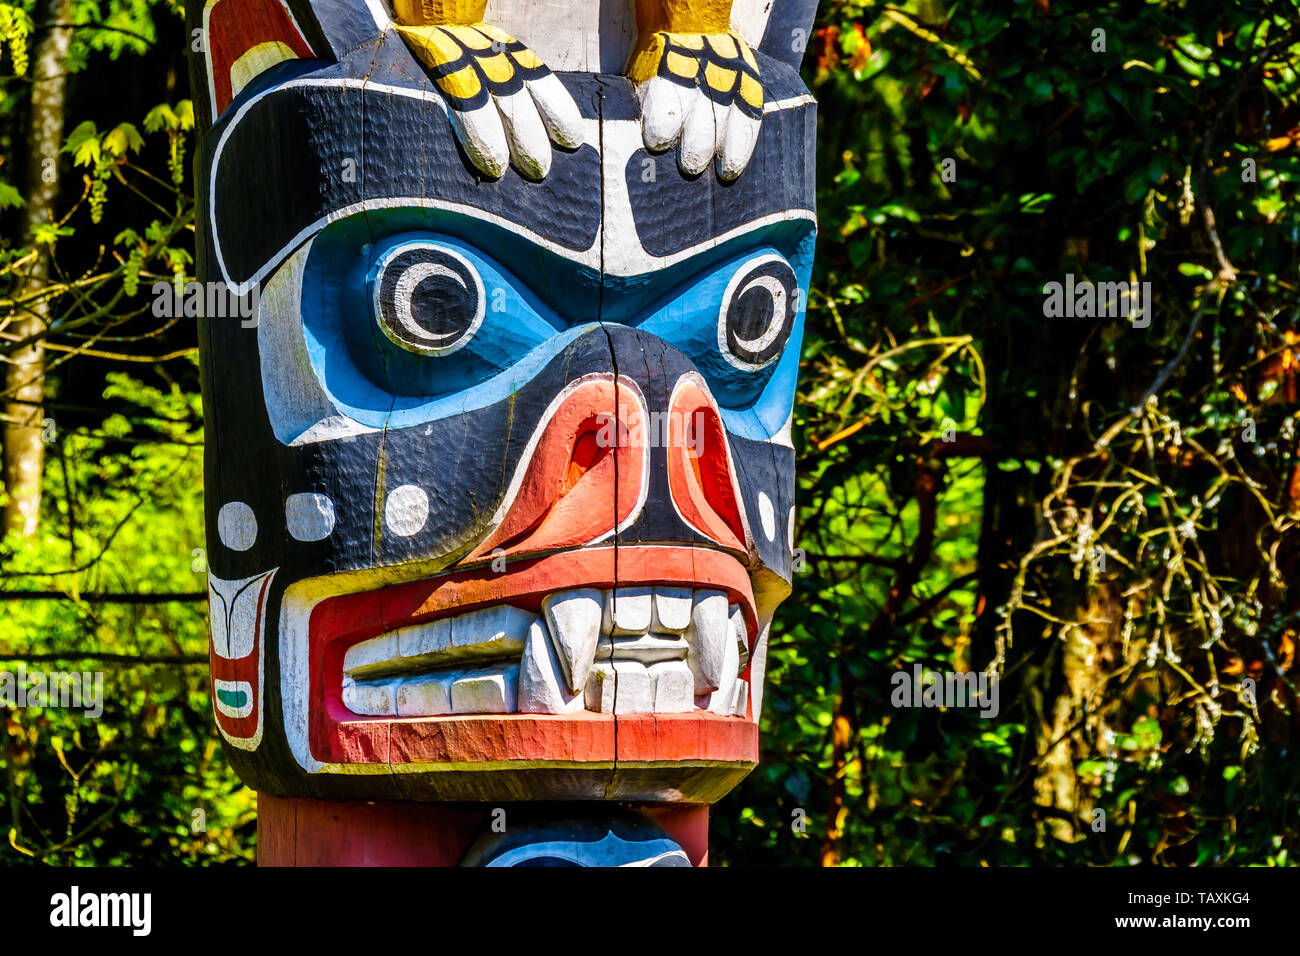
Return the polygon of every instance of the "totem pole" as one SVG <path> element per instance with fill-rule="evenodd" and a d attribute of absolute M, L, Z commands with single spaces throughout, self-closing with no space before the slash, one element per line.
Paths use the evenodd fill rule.
<path fill-rule="evenodd" d="M 253 322 L 207 314 L 199 328 L 207 434 L 206 480 L 213 711 L 234 769 L 259 795 L 259 854 L 262 864 L 700 865 L 707 861 L 707 810 L 755 766 L 769 625 L 791 586 L 794 486 L 791 417 L 814 244 L 814 105 L 797 72 L 816 0 L 192 0 L 193 80 L 202 136 L 198 160 L 199 280 L 256 303 Z"/>

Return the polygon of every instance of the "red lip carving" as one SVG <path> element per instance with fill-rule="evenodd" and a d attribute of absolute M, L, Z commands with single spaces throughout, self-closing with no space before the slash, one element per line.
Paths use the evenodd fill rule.
<path fill-rule="evenodd" d="M 310 750 L 314 758 L 329 763 L 438 763 L 545 759 L 614 760 L 616 739 L 619 761 L 724 759 L 757 760 L 757 724 L 746 714 L 742 720 L 698 711 L 683 714 L 451 715 L 424 717 L 359 717 L 342 703 L 341 683 L 344 654 L 355 643 L 402 627 L 505 602 L 538 613 L 543 598 L 562 580 L 566 587 L 648 586 L 686 582 L 723 591 L 742 609 L 752 648 L 758 630 L 754 595 L 747 570 L 733 555 L 703 548 L 680 546 L 619 546 L 617 576 L 613 544 L 515 561 L 504 574 L 482 568 L 327 598 L 315 606 L 310 619 Z M 614 737 L 613 724 L 640 729 L 636 735 Z M 718 733 L 731 742 L 717 745 Z"/>
<path fill-rule="evenodd" d="M 517 476 L 507 495 L 506 514 L 494 531 L 463 560 L 466 564 L 503 552 L 507 556 L 583 546 L 608 536 L 640 510 L 648 460 L 643 427 L 643 402 L 636 387 L 608 376 L 583 380 L 571 386 L 543 425 L 523 468 L 522 479 Z"/>

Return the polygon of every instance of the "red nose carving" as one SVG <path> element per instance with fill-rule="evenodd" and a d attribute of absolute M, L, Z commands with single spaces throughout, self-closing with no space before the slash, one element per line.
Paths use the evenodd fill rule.
<path fill-rule="evenodd" d="M 636 386 L 603 373 L 572 383 L 556 400 L 527 449 L 499 512 L 500 520 L 493 532 L 464 560 L 473 562 L 501 551 L 507 556 L 583 546 L 607 537 L 637 514 L 644 504 L 648 458 L 643 425 L 643 401 Z"/>
<path fill-rule="evenodd" d="M 677 385 L 673 395 L 669 417 L 668 475 L 671 495 L 678 513 L 696 531 L 725 547 L 747 553 L 747 537 L 740 504 L 741 498 L 730 461 L 724 427 L 718 410 L 705 390 L 688 378 Z"/>

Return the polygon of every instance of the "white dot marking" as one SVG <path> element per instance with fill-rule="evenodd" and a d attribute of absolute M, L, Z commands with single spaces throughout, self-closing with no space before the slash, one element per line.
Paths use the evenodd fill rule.
<path fill-rule="evenodd" d="M 223 505 L 219 512 L 217 523 L 220 540 L 229 549 L 240 552 L 249 550 L 256 542 L 258 531 L 258 523 L 252 508 L 242 501 L 233 501 Z"/>
<path fill-rule="evenodd" d="M 424 526 L 427 520 L 429 511 L 429 502 L 427 494 L 419 487 L 412 485 L 404 485 L 395 489 L 388 494 L 385 505 L 385 518 L 387 525 L 392 533 L 400 537 L 409 537 L 419 532 Z"/>
<path fill-rule="evenodd" d="M 285 503 L 286 526 L 289 533 L 294 539 L 304 542 L 313 542 L 327 539 L 334 529 L 336 518 L 334 503 L 327 495 L 315 493 L 290 494 Z"/>

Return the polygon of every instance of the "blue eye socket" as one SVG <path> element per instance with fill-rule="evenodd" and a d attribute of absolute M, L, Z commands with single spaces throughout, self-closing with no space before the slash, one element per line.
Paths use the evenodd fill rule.
<path fill-rule="evenodd" d="M 718 347 L 728 364 L 741 371 L 757 371 L 775 362 L 783 352 L 792 332 L 799 303 L 799 285 L 794 270 L 786 260 L 776 255 L 763 255 L 745 262 L 731 278 L 724 293 L 718 320 Z"/>
<path fill-rule="evenodd" d="M 299 321 L 312 381 L 284 387 L 288 396 L 318 388 L 325 403 L 339 416 L 370 428 L 403 428 L 507 399 L 591 325 L 576 326 L 561 319 L 556 310 L 502 264 L 504 259 L 547 278 L 551 292 L 568 303 L 590 303 L 597 284 L 562 283 L 563 267 L 544 255 L 529 261 L 526 249 L 498 245 L 493 256 L 461 236 L 428 228 L 397 230 L 376 215 L 341 220 L 326 229 L 297 255 L 299 264 L 284 275 L 298 285 L 294 302 L 287 289 L 280 294 L 287 311 Z M 473 224 L 483 240 L 481 222 Z M 388 235 L 376 236 L 386 224 Z"/>
<path fill-rule="evenodd" d="M 793 390 L 806 303 L 802 292 L 809 280 L 810 256 L 798 255 L 792 262 L 780 246 L 765 244 L 727 255 L 725 251 L 702 264 L 684 263 L 675 271 L 627 281 L 628 295 L 641 295 L 635 286 L 645 282 L 649 291 L 642 300 L 661 288 L 665 294 L 648 305 L 635 304 L 626 314 L 613 317 L 666 341 L 693 362 L 723 409 L 748 409 L 768 394 L 770 402 L 786 405 L 776 428 L 784 421 Z"/>
<path fill-rule="evenodd" d="M 445 356 L 467 345 L 482 325 L 485 313 L 484 285 L 478 270 L 462 255 L 447 247 L 428 242 L 412 242 L 393 247 L 377 262 L 369 277 L 375 321 L 388 340 L 406 351 L 424 356 Z"/>

